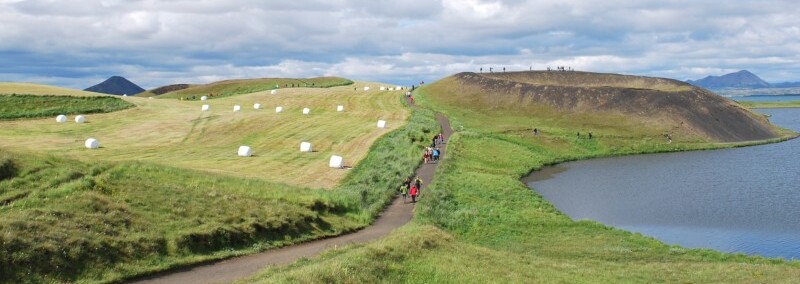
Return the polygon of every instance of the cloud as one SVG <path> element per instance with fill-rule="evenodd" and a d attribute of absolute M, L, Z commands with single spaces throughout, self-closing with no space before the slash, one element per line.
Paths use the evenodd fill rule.
<path fill-rule="evenodd" d="M 792 1 L 738 1 L 734 4 L 700 0 L 653 1 L 511 0 L 372 1 L 366 0 L 298 1 L 126 0 L 36 0 L 18 1 L 0 0 L 0 81 L 32 81 L 83 89 L 111 75 L 123 75 L 148 88 L 174 83 L 198 83 L 222 79 L 256 77 L 301 77 L 333 75 L 356 79 L 405 84 L 434 80 L 453 73 L 491 66 L 516 70 L 566 65 L 582 70 L 639 74 L 687 79 L 749 68 L 769 81 L 800 80 L 797 70 L 800 65 L 800 8 Z"/>

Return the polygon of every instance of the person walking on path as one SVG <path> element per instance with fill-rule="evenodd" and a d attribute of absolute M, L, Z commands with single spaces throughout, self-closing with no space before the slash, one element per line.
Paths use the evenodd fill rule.
<path fill-rule="evenodd" d="M 404 183 L 403 183 L 400 188 L 400 192 L 402 196 L 404 205 L 406 202 L 407 204 L 407 198 L 409 191 L 408 184 Z"/>
<path fill-rule="evenodd" d="M 414 184 L 418 190 L 421 190 L 422 183 L 423 183 L 422 179 L 418 176 L 417 176 L 414 181 Z"/>
<path fill-rule="evenodd" d="M 440 152 L 438 148 L 435 148 L 432 153 L 434 162 L 437 162 L 438 164 L 440 153 Z"/>
<path fill-rule="evenodd" d="M 412 203 L 416 203 L 416 198 L 419 192 L 418 193 L 418 188 L 414 185 L 412 185 L 410 191 L 412 202 Z"/>
<path fill-rule="evenodd" d="M 434 148 L 436 147 L 439 136 L 438 135 L 434 135 L 433 140 L 432 138 L 432 143 L 431 147 Z"/>
<path fill-rule="evenodd" d="M 444 138 L 442 133 L 440 132 L 438 135 L 439 140 L 439 144 L 444 144 Z"/>

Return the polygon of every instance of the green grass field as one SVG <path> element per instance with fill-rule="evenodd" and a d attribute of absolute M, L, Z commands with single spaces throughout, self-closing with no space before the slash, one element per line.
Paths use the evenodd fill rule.
<path fill-rule="evenodd" d="M 102 96 L 93 97 L 87 96 L 81 97 L 63 96 L 25 95 L 15 94 L 13 95 L 0 95 L 0 120 L 24 119 L 48 117 L 53 118 L 59 115 L 107 113 L 129 108 L 135 105 L 118 98 L 107 96 Z"/>
<path fill-rule="evenodd" d="M 134 109 L 90 116 L 87 124 L 53 125 L 49 119 L 0 122 L 0 242 L 0 283 L 76 282 L 80 283 L 107 282 L 206 260 L 250 253 L 315 238 L 339 234 L 368 225 L 391 199 L 401 178 L 410 175 L 419 163 L 418 155 L 430 134 L 437 129 L 431 113 L 424 111 L 411 112 L 404 106 L 399 92 L 354 92 L 342 87 L 326 89 L 293 89 L 276 96 L 260 93 L 227 98 L 211 101 L 212 113 L 204 114 L 199 111 L 200 103 L 128 97 L 124 99 L 137 105 Z M 197 147 L 208 151 L 223 142 L 231 144 L 219 154 L 198 155 L 191 164 L 172 161 L 185 158 L 187 153 L 168 153 L 182 147 Z M 82 137 L 88 133 L 118 139 L 96 153 L 81 148 Z M 256 158 L 237 158 L 234 153 L 243 138 L 279 146 L 262 149 L 254 142 Z M 343 153 L 351 170 L 329 169 L 326 158 L 333 153 Z M 319 152 L 299 154 L 299 142 L 308 139 Z M 388 120 L 390 129 L 376 129 L 377 117 Z M 179 144 L 170 146 L 170 139 L 150 139 L 161 135 L 176 136 Z M 237 164 L 253 167 L 252 174 L 236 172 Z M 304 105 L 313 108 L 310 117 L 298 114 Z M 241 102 L 243 111 L 235 114 L 227 108 Z M 290 155 L 275 163 L 265 162 L 265 157 L 275 158 L 281 155 Z M 253 101 L 261 101 L 267 109 L 251 109 Z M 278 103 L 288 109 L 279 115 L 273 111 Z M 345 113 L 335 112 L 336 104 L 345 105 Z M 60 139 L 74 142 L 47 146 Z M 310 184 L 331 190 L 309 189 Z M 198 120 L 212 125 L 197 125 Z"/>
<path fill-rule="evenodd" d="M 247 79 L 222 81 L 204 85 L 196 85 L 182 90 L 171 92 L 158 96 L 158 98 L 170 98 L 174 99 L 181 98 L 192 100 L 200 100 L 200 96 L 209 96 L 209 99 L 213 99 L 236 95 L 267 91 L 275 89 L 296 88 L 300 87 L 305 88 L 327 88 L 341 86 L 346 86 L 354 84 L 352 80 L 336 77 L 318 77 L 303 79 L 281 78 Z"/>
<path fill-rule="evenodd" d="M 756 102 L 744 101 L 739 103 L 744 106 L 751 109 L 756 108 L 796 108 L 800 107 L 800 101 L 793 101 L 771 102 Z"/>
<path fill-rule="evenodd" d="M 316 258 L 301 261 L 286 267 L 270 268 L 243 282 L 252 283 L 655 283 L 791 283 L 800 278 L 800 263 L 668 245 L 649 237 L 613 228 L 591 221 L 573 221 L 519 181 L 533 169 L 564 161 L 604 156 L 740 146 L 735 144 L 713 144 L 698 138 L 686 139 L 668 144 L 658 132 L 614 116 L 601 117 L 557 116 L 543 111 L 525 114 L 492 109 L 455 107 L 453 103 L 462 94 L 449 91 L 449 87 L 432 84 L 416 92 L 417 104 L 446 113 L 457 132 L 448 144 L 448 154 L 438 169 L 435 181 L 423 193 L 417 206 L 413 222 L 386 239 L 363 245 L 337 249 Z M 577 139 L 574 134 L 578 132 L 592 131 L 597 134 L 595 139 Z M 530 131 L 534 126 L 543 131 L 535 138 Z M 794 134 L 786 133 L 786 139 Z"/>

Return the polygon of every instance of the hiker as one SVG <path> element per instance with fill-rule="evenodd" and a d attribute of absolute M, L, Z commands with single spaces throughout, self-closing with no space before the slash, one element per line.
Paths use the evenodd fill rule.
<path fill-rule="evenodd" d="M 538 136 L 538 129 L 536 128 L 534 128 L 533 131 L 534 136 Z"/>
<path fill-rule="evenodd" d="M 438 163 L 439 159 L 440 153 L 439 149 L 434 149 L 432 154 L 433 156 L 433 160 Z"/>
<path fill-rule="evenodd" d="M 406 202 L 407 204 L 407 196 L 409 192 L 408 184 L 405 184 L 405 183 L 401 185 L 400 190 L 401 195 L 402 195 L 404 205 Z"/>
<path fill-rule="evenodd" d="M 588 139 L 592 139 L 592 132 L 589 132 L 588 135 Z"/>
<path fill-rule="evenodd" d="M 434 135 L 433 139 L 432 140 L 432 146 L 430 147 L 434 148 L 436 147 L 439 136 L 438 135 Z"/>
<path fill-rule="evenodd" d="M 410 189 L 410 193 L 412 201 L 412 203 L 416 203 L 416 198 L 419 193 L 419 192 L 418 188 L 414 185 L 412 185 Z"/>
<path fill-rule="evenodd" d="M 504 66 L 503 68 L 503 72 L 505 73 L 506 72 L 506 68 Z"/>
<path fill-rule="evenodd" d="M 480 71 L 481 74 L 483 70 L 483 69 L 481 66 Z"/>
<path fill-rule="evenodd" d="M 420 177 L 418 176 L 417 176 L 414 181 L 414 185 L 419 189 L 417 190 L 421 190 L 422 183 L 423 183 Z"/>
<path fill-rule="evenodd" d="M 493 73 L 493 67 L 490 67 L 489 69 L 490 73 Z"/>
<path fill-rule="evenodd" d="M 577 132 L 577 138 L 580 139 L 580 132 Z"/>
<path fill-rule="evenodd" d="M 429 161 L 429 153 L 427 147 L 424 151 L 423 155 L 424 163 L 426 163 L 426 165 Z"/>
<path fill-rule="evenodd" d="M 443 134 L 441 132 L 438 134 L 439 140 L 439 144 L 444 144 Z"/>
<path fill-rule="evenodd" d="M 413 106 L 414 103 L 414 98 L 412 94 L 410 97 L 409 95 L 410 102 Z"/>

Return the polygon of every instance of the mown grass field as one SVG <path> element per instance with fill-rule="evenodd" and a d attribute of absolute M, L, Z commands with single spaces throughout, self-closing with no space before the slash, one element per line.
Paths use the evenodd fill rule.
<path fill-rule="evenodd" d="M 81 283 L 108 282 L 206 260 L 244 254 L 315 238 L 343 233 L 368 225 L 394 194 L 400 179 L 411 174 L 419 162 L 418 154 L 436 128 L 431 112 L 416 111 L 405 121 L 410 112 L 404 107 L 399 94 L 386 92 L 348 94 L 321 90 L 326 97 L 347 101 L 345 113 L 336 113 L 335 108 L 328 115 L 353 114 L 355 122 L 368 115 L 369 109 L 358 110 L 358 106 L 375 106 L 374 111 L 392 111 L 398 119 L 390 121 L 393 130 L 376 130 L 371 118 L 366 136 L 375 135 L 375 138 L 361 139 L 364 156 L 357 164 L 348 158 L 348 164 L 356 166 L 351 170 L 326 170 L 341 173 L 342 178 L 336 179 L 332 190 L 308 189 L 301 185 L 270 181 L 268 174 L 251 179 L 240 175 L 170 166 L 146 158 L 107 159 L 101 155 L 76 158 L 77 149 L 39 151 L 28 147 L 0 147 L 0 268 L 0 283 L 76 282 Z M 172 107 L 180 109 L 184 103 L 199 111 L 199 104 L 168 100 L 145 100 L 128 97 L 138 108 L 110 114 L 106 117 L 120 120 L 95 129 L 125 128 L 136 122 L 159 126 L 158 118 L 168 120 L 170 114 L 180 117 L 180 111 L 159 113 Z M 289 93 L 284 102 L 323 100 L 307 94 Z M 259 164 L 259 169 L 274 175 L 293 172 L 283 167 L 273 168 Z M 275 111 L 247 113 L 246 108 L 241 113 L 255 121 Z M 45 134 L 49 126 L 38 125 L 30 138 Z M 23 133 L 22 128 L 0 135 L 3 139 Z M 349 129 L 321 122 L 332 131 L 345 131 Z M 2 125 L 37 124 L 45 121 L 32 120 Z M 125 152 L 131 149 L 122 147 L 113 151 Z M 314 179 L 320 176 L 306 175 L 303 179 Z M 151 128 L 150 131 L 168 131 L 163 128 Z M 245 101 L 249 95 L 236 97 Z M 292 150 L 299 150 L 299 145 L 292 145 Z M 136 116 L 127 121 L 126 114 Z M 276 132 L 259 132 L 266 136 Z"/>
<path fill-rule="evenodd" d="M 59 115 L 106 113 L 133 107 L 134 105 L 118 98 L 107 96 L 99 96 L 95 97 L 91 96 L 78 97 L 66 96 L 40 95 L 26 95 L 14 94 L 12 95 L 0 95 L 0 120 L 39 118 L 47 117 L 52 118 Z"/>
<path fill-rule="evenodd" d="M 0 82 L 0 94 L 21 94 L 44 95 L 56 95 L 79 96 L 107 96 L 109 95 L 97 93 L 66 88 L 65 88 L 46 85 L 29 83 L 4 82 Z"/>
<path fill-rule="evenodd" d="M 161 100 L 132 97 L 122 98 L 138 107 L 113 113 L 88 115 L 86 124 L 67 123 L 58 125 L 52 118 L 0 122 L 0 147 L 16 151 L 30 151 L 43 154 L 56 154 L 63 157 L 85 161 L 146 161 L 164 165 L 265 180 L 312 188 L 331 188 L 346 175 L 347 171 L 331 171 L 328 167 L 328 158 L 334 154 L 344 157 L 346 165 L 353 166 L 363 159 L 370 147 L 378 137 L 403 125 L 409 114 L 399 98 L 401 91 L 378 91 L 378 83 L 357 83 L 358 91 L 354 91 L 352 86 L 325 88 L 297 88 L 283 89 L 274 96 L 267 91 L 206 101 Z M 236 152 L 240 145 L 252 146 L 254 156 L 249 158 L 237 157 Z M 90 137 L 100 140 L 101 148 L 93 151 L 83 148 L 83 142 Z M 312 142 L 315 153 L 299 153 L 299 144 L 304 141 Z M 387 129 L 376 128 L 379 118 L 388 121 Z M 210 111 L 201 112 L 202 104 L 210 105 Z M 311 108 L 310 115 L 302 115 L 302 108 Z M 337 105 L 344 105 L 345 112 L 336 112 Z M 234 114 L 233 105 L 240 105 L 242 110 Z M 274 111 L 277 105 L 285 108 L 281 114 Z M 361 87 L 367 85 L 373 86 L 370 91 L 364 92 Z M 255 102 L 263 106 L 259 111 L 253 108 Z"/>
<path fill-rule="evenodd" d="M 365 245 L 336 249 L 316 258 L 300 261 L 289 266 L 267 269 L 242 283 L 709 283 L 792 283 L 800 279 L 800 262 L 715 252 L 711 250 L 689 249 L 668 245 L 649 237 L 616 229 L 591 221 L 573 221 L 519 181 L 533 169 L 564 161 L 604 156 L 726 147 L 737 145 L 710 143 L 701 138 L 688 137 L 670 144 L 656 131 L 610 116 L 583 117 L 579 115 L 566 117 L 539 112 L 527 114 L 482 108 L 464 108 L 453 104 L 460 94 L 449 92 L 450 87 L 433 84 L 420 89 L 415 95 L 418 104 L 447 114 L 457 133 L 450 140 L 447 155 L 438 169 L 435 181 L 424 191 L 416 208 L 414 221 L 388 238 Z M 593 131 L 596 135 L 593 140 L 575 138 L 578 132 Z M 535 138 L 530 130 L 535 127 L 543 131 Z"/>
<path fill-rule="evenodd" d="M 199 100 L 201 96 L 207 96 L 212 99 L 236 95 L 253 93 L 276 89 L 296 88 L 300 87 L 305 88 L 327 88 L 341 86 L 346 86 L 354 84 L 352 80 L 336 77 L 319 77 L 303 79 L 281 78 L 246 79 L 238 80 L 231 80 L 223 81 L 202 85 L 195 85 L 185 89 L 171 92 L 158 96 L 158 98 L 182 98 L 192 100 Z"/>

